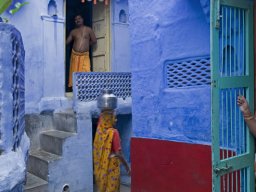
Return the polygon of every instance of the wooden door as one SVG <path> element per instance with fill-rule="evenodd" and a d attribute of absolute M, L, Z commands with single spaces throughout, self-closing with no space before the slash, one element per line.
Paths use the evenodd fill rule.
<path fill-rule="evenodd" d="M 97 44 L 93 49 L 92 57 L 93 61 L 93 71 L 96 72 L 101 72 L 110 71 L 110 58 L 109 54 L 110 46 L 110 31 L 109 23 L 110 19 L 109 12 L 110 8 L 108 7 L 111 5 L 106 5 L 103 3 L 98 2 L 97 4 L 93 5 L 92 27 L 95 33 L 97 40 Z"/>

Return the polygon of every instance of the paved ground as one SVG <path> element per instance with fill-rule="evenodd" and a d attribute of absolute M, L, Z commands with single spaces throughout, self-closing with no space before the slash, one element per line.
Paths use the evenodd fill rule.
<path fill-rule="evenodd" d="M 131 192 L 130 187 L 123 185 L 121 185 L 120 190 L 120 192 Z"/>
<path fill-rule="evenodd" d="M 130 186 L 131 184 L 131 177 L 127 175 L 123 174 L 125 175 L 121 175 L 121 181 L 120 192 L 131 192 Z M 96 184 L 94 184 L 94 192 L 98 192 Z"/>
<path fill-rule="evenodd" d="M 131 192 L 130 187 L 125 185 L 121 185 L 120 190 L 120 192 Z M 94 192 L 98 192 L 96 188 L 96 186 L 94 186 L 94 190 L 95 188 Z"/>

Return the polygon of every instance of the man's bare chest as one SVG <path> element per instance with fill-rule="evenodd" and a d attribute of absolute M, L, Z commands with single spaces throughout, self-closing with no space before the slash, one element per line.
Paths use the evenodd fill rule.
<path fill-rule="evenodd" d="M 87 31 L 85 27 L 84 29 L 80 29 L 76 31 L 75 30 L 74 36 L 75 40 L 89 39 L 90 37 L 88 31 L 88 29 Z"/>

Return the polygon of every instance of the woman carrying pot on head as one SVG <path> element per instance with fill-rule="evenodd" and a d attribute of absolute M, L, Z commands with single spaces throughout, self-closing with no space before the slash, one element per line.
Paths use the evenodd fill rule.
<path fill-rule="evenodd" d="M 124 165 L 128 174 L 130 175 L 130 168 L 123 155 L 121 148 L 119 133 L 117 129 L 115 129 L 116 121 L 117 121 L 114 109 L 105 109 L 103 108 L 101 112 L 94 140 L 93 156 L 94 158 L 94 173 L 96 181 L 97 186 L 100 192 L 116 192 L 120 191 L 120 163 L 121 161 Z"/>

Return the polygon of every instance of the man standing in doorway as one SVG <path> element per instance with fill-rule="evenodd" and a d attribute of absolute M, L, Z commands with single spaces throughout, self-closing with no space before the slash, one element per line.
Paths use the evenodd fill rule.
<path fill-rule="evenodd" d="M 81 15 L 77 15 L 76 17 L 75 15 L 75 20 L 76 28 L 71 31 L 66 41 L 66 45 L 72 42 L 73 40 L 72 54 L 71 52 L 70 67 L 69 76 L 68 87 L 71 88 L 72 86 L 72 76 L 73 72 L 90 72 L 90 67 L 89 49 L 90 45 L 93 45 L 97 43 L 97 40 L 93 31 L 91 28 L 84 25 L 84 21 L 82 16 Z"/>

